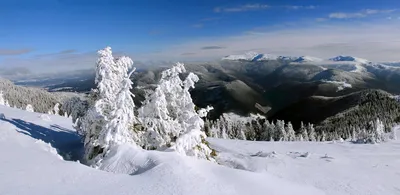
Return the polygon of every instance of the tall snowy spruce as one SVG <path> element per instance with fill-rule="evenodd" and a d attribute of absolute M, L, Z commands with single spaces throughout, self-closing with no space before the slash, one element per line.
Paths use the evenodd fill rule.
<path fill-rule="evenodd" d="M 10 106 L 7 100 L 4 98 L 3 91 L 0 91 L 0 105 L 2 105 L 10 107 Z"/>
<path fill-rule="evenodd" d="M 124 143 L 135 143 L 136 135 L 134 131 L 132 131 L 132 127 L 136 119 L 134 115 L 134 105 L 130 91 L 132 83 L 129 78 L 128 70 L 132 67 L 133 61 L 127 57 L 114 58 L 110 46 L 98 52 L 99 57 L 96 66 L 96 76 L 95 81 L 97 88 L 92 91 L 89 109 L 85 115 L 80 120 L 79 131 L 84 137 L 85 152 L 84 159 L 87 164 L 94 165 L 100 162 L 107 152 L 112 146 Z"/>
<path fill-rule="evenodd" d="M 190 95 L 189 91 L 199 79 L 194 73 L 189 73 L 185 80 L 181 80 L 179 75 L 187 71 L 182 63 L 177 63 L 175 66 L 162 72 L 160 81 L 154 92 L 148 95 L 142 106 L 139 110 L 139 118 L 146 131 L 142 137 L 141 145 L 143 148 L 159 150 L 172 149 L 179 153 L 204 159 L 212 160 L 212 151 L 205 140 L 206 135 L 202 130 L 204 126 L 204 122 L 201 118 L 211 109 L 200 110 L 200 114 L 196 112 L 194 104 Z"/>

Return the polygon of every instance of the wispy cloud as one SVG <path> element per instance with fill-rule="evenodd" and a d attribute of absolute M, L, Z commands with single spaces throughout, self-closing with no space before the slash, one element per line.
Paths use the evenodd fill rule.
<path fill-rule="evenodd" d="M 213 21 L 219 20 L 222 18 L 218 17 L 210 17 L 208 18 L 204 18 L 199 21 L 203 21 L 201 22 Z"/>
<path fill-rule="evenodd" d="M 59 52 L 59 54 L 68 54 L 76 52 L 76 50 L 72 49 L 67 49 L 69 50 L 64 50 Z"/>
<path fill-rule="evenodd" d="M 18 55 L 24 54 L 28 53 L 32 51 L 32 49 L 1 49 L 0 47 L 0 56 Z"/>
<path fill-rule="evenodd" d="M 35 72 L 43 72 L 60 71 L 76 69 L 82 69 L 94 67 L 93 63 L 95 62 L 97 56 L 96 51 L 92 51 L 87 53 L 78 53 L 71 50 L 66 50 L 55 53 L 52 53 L 40 55 L 35 56 L 27 58 L 23 58 L 16 56 L 12 56 L 4 58 L 0 63 L 0 67 L 27 67 Z"/>
<path fill-rule="evenodd" d="M 293 10 L 308 9 L 316 9 L 317 7 L 318 6 L 310 5 L 294 5 L 276 6 L 272 6 L 265 4 L 245 4 L 247 5 L 242 5 L 234 7 L 218 7 L 214 8 L 214 12 L 218 13 L 225 12 L 240 12 L 253 11 L 264 10 L 270 8 L 281 8 Z"/>
<path fill-rule="evenodd" d="M 284 6 L 285 8 L 290 9 L 296 10 L 303 9 L 315 9 L 318 7 L 316 6 L 311 5 L 305 6 L 299 5 L 301 6 L 293 5 L 287 5 L 289 6 Z"/>
<path fill-rule="evenodd" d="M 151 30 L 150 32 L 149 30 L 149 35 L 158 35 L 162 33 L 160 30 Z"/>
<path fill-rule="evenodd" d="M 199 23 L 200 24 L 195 24 L 191 26 L 194 28 L 202 28 L 205 26 L 203 24 Z"/>
<path fill-rule="evenodd" d="M 78 52 L 74 49 L 66 49 L 68 50 L 63 50 L 58 52 L 52 53 L 41 54 L 34 56 L 38 58 L 45 57 L 53 57 L 59 55 L 63 55 L 72 54 L 76 52 Z"/>
<path fill-rule="evenodd" d="M 193 53 L 187 52 L 188 53 L 183 53 L 180 55 L 185 56 L 195 55 L 197 53 Z"/>
<path fill-rule="evenodd" d="M 214 8 L 214 12 L 218 13 L 223 12 L 239 12 L 252 11 L 268 9 L 271 6 L 264 4 L 245 4 L 247 5 L 242 5 L 234 7 L 218 7 Z"/>
<path fill-rule="evenodd" d="M 368 9 L 357 12 L 349 13 L 341 12 L 337 12 L 329 14 L 328 18 L 335 19 L 344 19 L 357 18 L 361 18 L 366 17 L 371 15 L 380 14 L 391 13 L 397 10 L 393 9 L 387 10 L 384 10 Z"/>
<path fill-rule="evenodd" d="M 327 20 L 327 18 L 317 18 L 316 21 L 319 22 L 323 22 Z"/>
<path fill-rule="evenodd" d="M 399 54 L 400 52 L 400 26 L 396 26 L 391 22 L 372 25 L 369 23 L 364 23 L 355 25 L 345 24 L 327 24 L 311 27 L 309 26 L 278 30 L 266 30 L 256 34 L 245 34 L 221 38 L 212 38 L 190 41 L 182 44 L 171 46 L 158 54 L 146 54 L 139 57 L 146 59 L 181 60 L 202 60 L 219 59 L 223 56 L 231 54 L 241 54 L 241 51 L 253 50 L 257 47 L 256 52 L 276 54 L 277 55 L 290 55 L 294 56 L 309 55 L 324 58 L 329 58 L 338 55 L 350 55 L 365 58 L 374 61 L 387 61 L 400 60 Z M 224 49 L 202 49 L 206 46 L 224 46 Z M 189 51 L 193 54 L 190 55 L 180 55 Z"/>
<path fill-rule="evenodd" d="M 219 49 L 223 49 L 226 47 L 216 46 L 204 46 L 206 47 L 201 47 L 202 50 L 214 50 Z"/>

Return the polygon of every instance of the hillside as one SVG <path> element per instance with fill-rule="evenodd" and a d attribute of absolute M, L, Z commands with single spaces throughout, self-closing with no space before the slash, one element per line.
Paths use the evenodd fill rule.
<path fill-rule="evenodd" d="M 263 194 L 267 192 L 274 194 L 291 194 L 298 192 L 315 195 L 324 193 L 308 185 L 300 185 L 272 175 L 267 173 L 257 173 L 229 168 L 213 163 L 179 155 L 169 152 L 146 151 L 124 144 L 112 152 L 100 168 L 109 172 L 91 168 L 74 161 L 66 161 L 57 153 L 70 154 L 67 150 L 76 151 L 81 147 L 79 138 L 74 131 L 70 119 L 57 116 L 44 117 L 36 113 L 29 113 L 16 109 L 0 106 L 0 112 L 7 117 L 0 120 L 0 152 L 7 157 L 0 160 L 0 166 L 3 170 L 0 179 L 0 194 L 36 195 L 45 194 L 85 194 L 89 193 L 102 194 L 149 194 L 225 194 L 230 195 L 239 194 Z"/>
<path fill-rule="evenodd" d="M 388 120 L 388 123 L 400 122 L 397 118 L 400 117 L 400 104 L 386 92 L 378 90 L 363 90 L 365 91 L 355 92 L 347 95 L 336 97 L 314 96 L 307 97 L 279 111 L 269 118 L 272 120 L 284 119 L 292 122 L 295 127 L 299 128 L 301 120 L 305 123 L 312 123 L 317 125 L 317 129 L 324 130 L 328 132 L 337 131 L 343 126 L 338 123 L 345 125 L 353 124 L 351 125 L 358 126 L 362 124 L 367 124 L 371 121 L 381 117 L 381 120 Z M 349 115 L 357 115 L 359 116 L 358 120 L 349 123 L 350 117 L 343 117 L 342 113 L 346 113 Z M 332 122 L 326 122 L 329 121 L 337 121 L 332 124 Z"/>
<path fill-rule="evenodd" d="M 31 113 L 17 109 L 0 106 L 0 111 L 6 118 L 0 120 L 0 151 L 4 158 L 0 162 L 2 169 L 0 180 L 0 194 L 16 195 L 67 194 L 85 194 L 89 193 L 102 194 L 220 194 L 234 195 L 251 194 L 266 194 L 287 195 L 298 194 L 317 195 L 321 194 L 336 195 L 368 194 L 375 195 L 397 193 L 398 181 L 400 179 L 398 158 L 399 142 L 397 141 L 373 145 L 328 142 L 324 143 L 296 142 L 287 143 L 283 142 L 276 143 L 231 140 L 209 139 L 211 146 L 219 152 L 217 160 L 220 165 L 205 161 L 182 156 L 169 152 L 145 151 L 123 145 L 113 150 L 100 169 L 94 169 L 71 160 L 78 158 L 81 145 L 69 119 L 64 117 Z"/>

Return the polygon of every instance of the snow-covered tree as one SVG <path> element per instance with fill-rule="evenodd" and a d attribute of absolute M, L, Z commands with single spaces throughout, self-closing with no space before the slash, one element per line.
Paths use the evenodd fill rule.
<path fill-rule="evenodd" d="M 131 130 L 131 126 L 136 120 L 133 114 L 134 106 L 130 91 L 132 83 L 129 79 L 128 71 L 131 67 L 133 63 L 131 59 L 127 57 L 114 58 L 110 46 L 98 51 L 99 57 L 96 66 L 96 76 L 95 81 L 97 88 L 92 91 L 90 103 L 90 107 L 85 116 L 81 118 L 79 131 L 85 138 L 85 155 L 84 157 L 88 164 L 94 164 L 101 161 L 101 159 L 113 145 L 129 142 L 130 143 L 135 143 L 134 138 L 136 137 L 135 132 Z"/>
<path fill-rule="evenodd" d="M 313 124 L 308 124 L 307 128 L 309 133 L 309 137 L 308 135 L 310 141 L 314 141 L 315 143 L 316 139 L 316 134 Z"/>
<path fill-rule="evenodd" d="M 384 136 L 385 132 L 384 131 L 385 127 L 382 121 L 377 118 L 375 122 L 375 126 L 374 131 L 375 129 L 374 136 L 374 140 L 377 144 L 378 143 L 385 141 L 385 137 Z"/>
<path fill-rule="evenodd" d="M 146 130 L 141 143 L 143 148 L 162 150 L 167 148 L 171 148 L 180 153 L 190 156 L 195 156 L 199 158 L 210 159 L 212 151 L 208 146 L 205 140 L 206 136 L 202 130 L 204 126 L 204 121 L 200 118 L 206 115 L 207 110 L 202 110 L 200 114 L 195 111 L 195 106 L 190 95 L 189 91 L 199 79 L 194 73 L 189 73 L 185 80 L 180 79 L 179 74 L 186 72 L 184 65 L 178 62 L 175 66 L 162 72 L 160 81 L 154 92 L 147 97 L 139 111 L 139 118 Z"/>
<path fill-rule="evenodd" d="M 309 137 L 308 134 L 307 129 L 304 125 L 302 121 L 301 124 L 300 129 L 300 133 L 303 139 L 303 141 L 309 141 Z"/>
<path fill-rule="evenodd" d="M 4 98 L 3 91 L 0 91 L 0 105 L 8 106 L 9 107 L 10 106 L 7 100 Z"/>
<path fill-rule="evenodd" d="M 138 123 L 134 114 L 134 110 L 135 106 L 132 98 L 133 94 L 129 91 L 132 89 L 132 82 L 129 78 L 133 72 L 132 70 L 131 74 L 127 75 L 122 82 L 122 87 L 116 97 L 115 104 L 115 109 L 111 112 L 110 116 L 111 120 L 109 122 L 100 134 L 101 135 L 100 140 L 104 141 L 103 145 L 108 145 L 111 143 L 115 144 L 126 143 L 136 143 L 139 139 L 136 133 L 132 133 L 131 129 L 135 123 Z"/>
<path fill-rule="evenodd" d="M 60 104 L 58 103 L 56 103 L 53 109 L 53 113 L 56 115 L 59 115 L 60 113 Z"/>
<path fill-rule="evenodd" d="M 322 131 L 321 136 L 320 142 L 321 140 L 321 142 L 325 142 L 326 140 L 326 135 L 325 131 Z"/>
<path fill-rule="evenodd" d="M 32 105 L 31 104 L 27 104 L 25 110 L 29 112 L 34 112 L 34 109 Z"/>
<path fill-rule="evenodd" d="M 286 134 L 287 140 L 285 141 L 295 141 L 296 139 L 296 137 L 295 132 L 291 123 L 292 122 L 288 122 L 288 123 L 286 127 Z"/>
<path fill-rule="evenodd" d="M 3 91 L 0 91 L 0 105 L 5 105 L 5 100 L 3 95 Z"/>
<path fill-rule="evenodd" d="M 285 129 L 285 122 L 282 120 L 277 120 L 275 127 L 275 134 L 276 132 L 275 139 L 277 141 L 283 141 L 287 140 L 287 135 Z"/>
<path fill-rule="evenodd" d="M 268 120 L 265 120 L 265 121 L 262 127 L 263 128 L 263 132 L 262 130 L 260 137 L 260 140 L 264 141 L 268 141 L 270 139 L 271 129 L 271 125 Z"/>

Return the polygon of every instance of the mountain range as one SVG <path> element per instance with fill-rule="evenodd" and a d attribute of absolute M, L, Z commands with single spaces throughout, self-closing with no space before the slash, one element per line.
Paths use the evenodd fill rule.
<path fill-rule="evenodd" d="M 205 63 L 201 62 L 195 63 L 191 62 L 185 63 L 187 70 L 197 74 L 200 80 L 191 92 L 195 104 L 200 107 L 213 106 L 214 108 L 209 117 L 216 120 L 224 112 L 233 112 L 244 115 L 251 113 L 260 113 L 274 120 L 276 119 L 293 121 L 295 126 L 298 126 L 300 121 L 318 124 L 327 119 L 358 106 L 359 100 L 363 98 L 366 90 L 384 91 L 389 93 L 377 92 L 379 97 L 387 97 L 400 93 L 400 68 L 395 62 L 385 63 L 375 63 L 365 59 L 349 56 L 338 56 L 327 59 L 308 56 L 293 57 L 289 56 L 279 56 L 250 52 L 243 55 L 228 55 L 217 61 Z M 87 71 L 74 76 L 62 77 L 61 82 L 43 86 L 50 91 L 66 91 L 87 92 L 94 87 L 94 75 L 92 71 Z M 153 67 L 138 70 L 132 77 L 135 87 L 133 92 L 136 96 L 135 103 L 139 106 L 145 97 L 146 90 L 155 85 L 160 77 L 160 73 L 166 67 Z M 311 111 L 314 117 L 303 117 Z M 319 105 L 325 105 L 320 109 L 316 109 Z M 36 85 L 32 81 L 29 85 Z M 348 103 L 351 98 L 353 103 Z M 17 84 L 22 82 L 17 80 Z M 293 112 L 297 114 L 287 114 Z"/>

